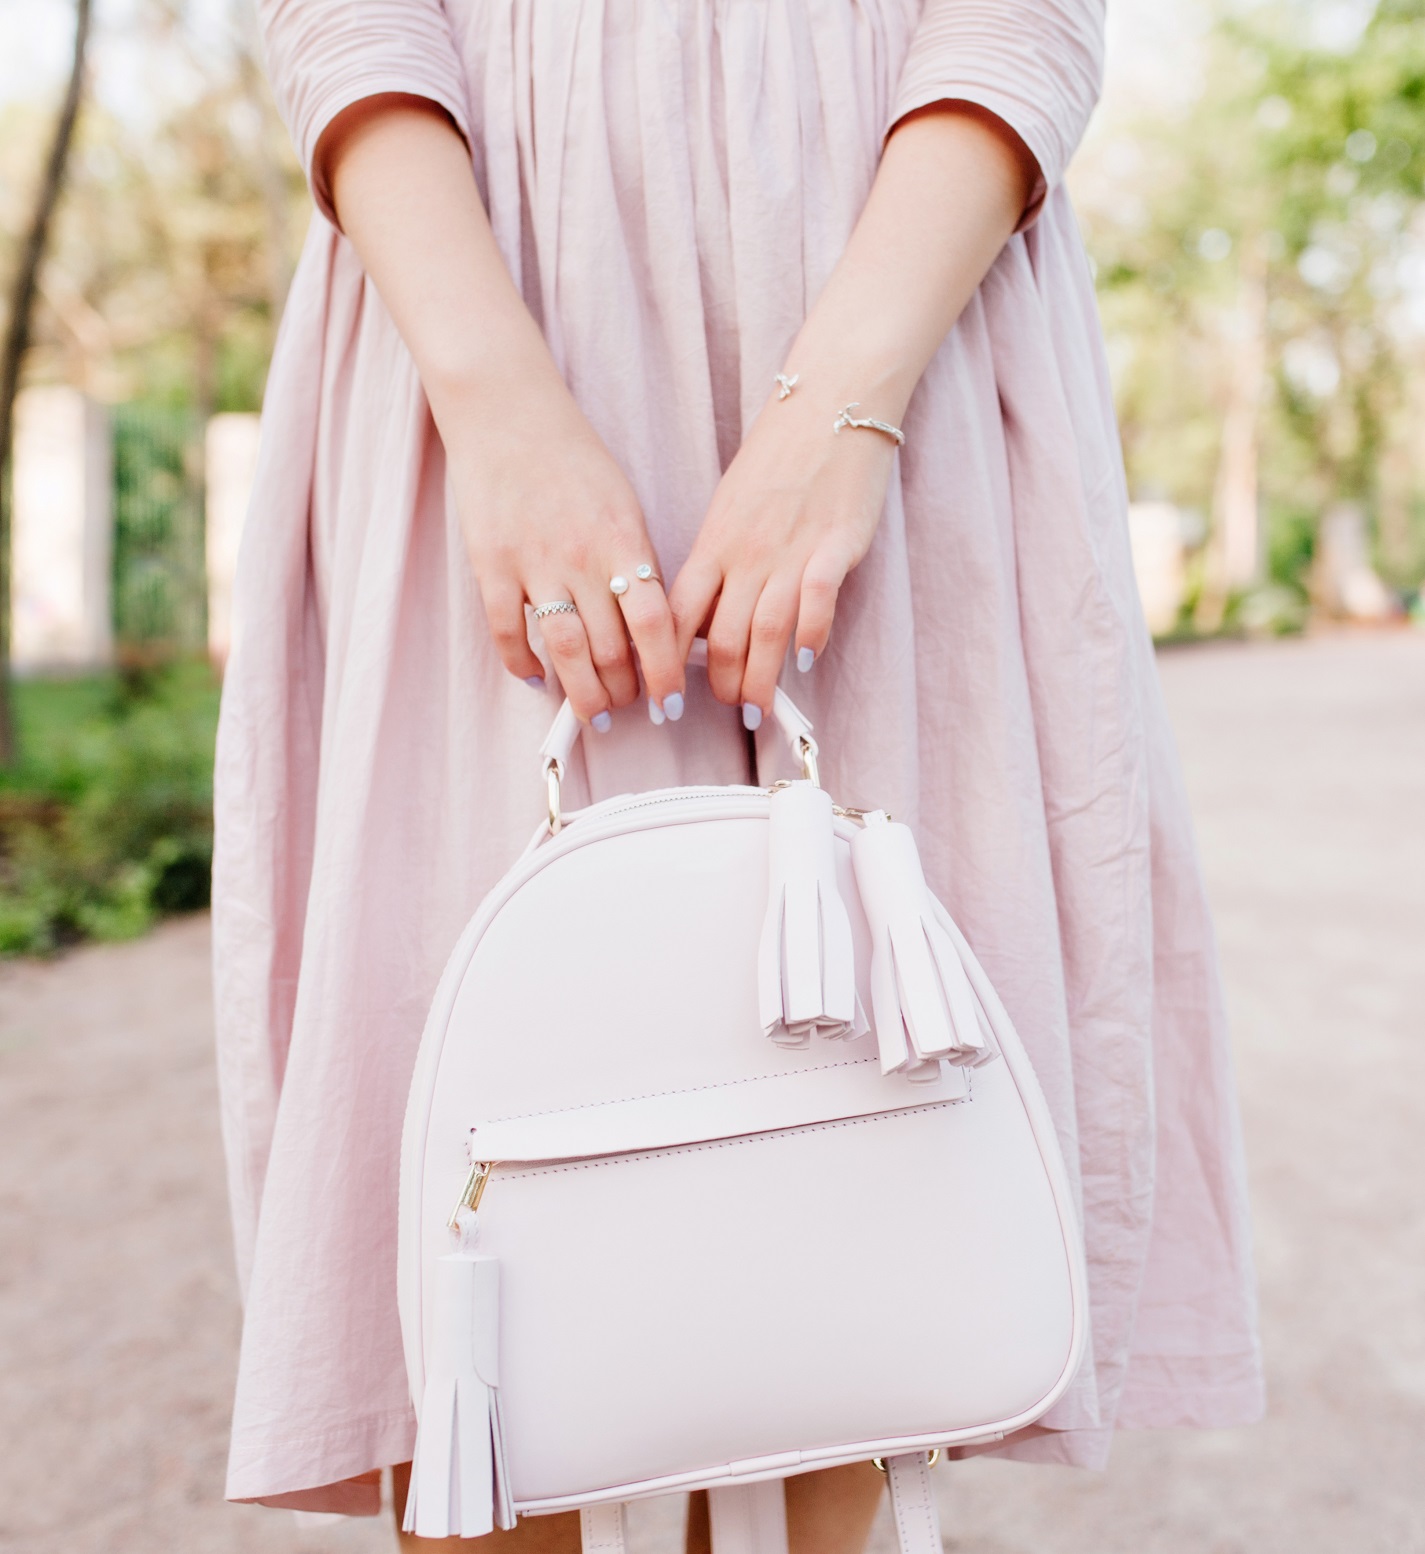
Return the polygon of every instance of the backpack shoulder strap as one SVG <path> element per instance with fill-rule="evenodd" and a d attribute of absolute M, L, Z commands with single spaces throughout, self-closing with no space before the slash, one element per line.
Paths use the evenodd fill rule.
<path fill-rule="evenodd" d="M 781 1478 L 752 1483 L 710 1488 L 707 1493 L 713 1554 L 788 1554 L 788 1542 L 784 1482 Z"/>
<path fill-rule="evenodd" d="M 886 1458 L 885 1464 L 900 1554 L 942 1554 L 938 1513 L 931 1480 L 928 1453 L 918 1452 Z"/>
<path fill-rule="evenodd" d="M 602 1502 L 581 1507 L 579 1514 L 583 1554 L 626 1554 L 626 1525 L 625 1502 Z"/>
<path fill-rule="evenodd" d="M 788 1554 L 788 1541 L 783 1480 L 775 1479 L 708 1490 L 709 1516 L 714 1554 Z M 890 1457 L 885 1463 L 900 1554 L 943 1554 L 937 1511 L 926 1452 Z M 604 1502 L 580 1508 L 582 1554 L 627 1554 L 625 1504 L 620 1502 Z"/>

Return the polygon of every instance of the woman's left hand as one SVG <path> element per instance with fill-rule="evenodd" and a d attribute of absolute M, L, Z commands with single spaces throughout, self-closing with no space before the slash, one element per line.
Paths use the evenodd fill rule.
<path fill-rule="evenodd" d="M 896 447 L 894 440 L 874 430 L 832 427 L 842 406 L 800 384 L 787 399 L 770 398 L 719 484 L 692 552 L 669 593 L 684 657 L 695 635 L 707 637 L 709 681 L 719 701 L 742 705 L 744 724 L 755 729 L 770 706 L 789 645 L 795 643 L 798 667 L 807 670 L 827 645 L 840 585 L 868 551 L 882 511 Z M 868 406 L 857 414 L 878 414 Z"/>
<path fill-rule="evenodd" d="M 711 687 L 721 701 L 743 704 L 746 725 L 755 728 L 769 709 L 789 643 L 796 641 L 798 668 L 807 669 L 827 644 L 840 585 L 869 549 L 881 513 L 896 447 L 890 436 L 868 428 L 832 428 L 844 405 L 859 400 L 857 415 L 899 424 L 920 376 L 1024 213 L 1038 170 L 1032 155 L 1009 126 L 973 104 L 944 101 L 905 116 L 888 138 L 869 199 L 845 250 L 792 346 L 784 370 L 801 378 L 787 398 L 770 397 L 716 491 L 701 532 L 669 595 L 683 656 L 700 628 L 707 630 Z"/>

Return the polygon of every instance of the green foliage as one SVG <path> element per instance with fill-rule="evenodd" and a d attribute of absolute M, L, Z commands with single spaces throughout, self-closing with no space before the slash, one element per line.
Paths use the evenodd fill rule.
<path fill-rule="evenodd" d="M 1316 533 L 1315 514 L 1309 510 L 1278 505 L 1270 514 L 1267 529 L 1267 572 L 1271 580 L 1278 585 L 1297 586 L 1308 571 L 1314 555 Z"/>
<path fill-rule="evenodd" d="M 278 316 L 311 212 L 303 175 L 275 109 L 259 59 L 253 5 L 144 2 L 105 16 L 94 64 L 103 77 L 115 50 L 143 64 L 141 96 L 90 93 L 79 122 L 67 182 L 45 267 L 27 379 L 78 383 L 105 402 L 162 401 L 201 412 L 259 409 Z M 54 115 L 52 82 L 36 81 L 33 98 L 18 79 L 0 111 L 0 273 L 10 273 L 31 189 L 42 162 Z"/>
<path fill-rule="evenodd" d="M 159 915 L 204 907 L 208 902 L 212 846 L 212 752 L 218 700 L 217 682 L 206 665 L 189 661 L 155 671 L 83 680 L 21 682 L 14 687 L 22 760 L 14 771 L 0 775 L 0 953 L 45 953 L 83 938 L 120 939 L 143 933 Z"/>
<path fill-rule="evenodd" d="M 1106 142 L 1105 167 L 1083 203 L 1114 371 L 1131 489 L 1165 495 L 1185 506 L 1211 509 L 1225 406 L 1244 369 L 1243 332 L 1260 330 L 1266 348 L 1259 473 L 1273 581 L 1301 587 L 1316 519 L 1333 501 L 1355 500 L 1377 521 L 1381 570 L 1404 586 L 1419 581 L 1425 558 L 1418 493 L 1425 482 L 1410 386 L 1425 377 L 1425 346 L 1409 312 L 1418 305 L 1421 206 L 1425 201 L 1425 0 L 1381 0 L 1354 41 L 1328 46 L 1314 38 L 1312 6 L 1290 0 L 1251 4 L 1222 0 L 1205 46 L 1200 95 L 1180 113 L 1146 104 Z"/>

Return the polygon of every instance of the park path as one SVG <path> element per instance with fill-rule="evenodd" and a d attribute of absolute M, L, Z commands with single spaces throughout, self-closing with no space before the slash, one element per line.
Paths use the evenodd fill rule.
<path fill-rule="evenodd" d="M 1225 958 L 1247 1132 L 1271 1392 L 1268 1422 L 1247 1431 L 1123 1435 L 1106 1475 L 978 1461 L 938 1473 L 947 1549 L 971 1554 L 1425 1554 L 1425 847 L 1425 634 L 1398 633 L 1179 650 L 1161 657 L 1164 686 L 1181 743 Z M 390 1533 L 378 1522 L 321 1525 L 219 1500 L 237 1325 L 214 1098 L 206 920 L 171 923 L 143 941 L 0 970 L 0 1554 L 391 1554 Z M 680 1511 L 672 1501 L 638 1509 L 638 1554 L 673 1554 Z M 885 1524 L 876 1531 L 876 1554 L 893 1546 Z"/>

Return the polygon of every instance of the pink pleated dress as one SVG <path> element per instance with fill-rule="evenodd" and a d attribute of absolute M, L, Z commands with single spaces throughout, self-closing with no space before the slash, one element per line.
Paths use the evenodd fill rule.
<path fill-rule="evenodd" d="M 262 0 L 269 69 L 303 159 L 337 112 L 376 92 L 414 93 L 444 107 L 466 138 L 499 244 L 576 397 L 639 493 L 665 577 L 685 560 L 710 497 L 864 205 L 887 129 L 912 108 L 950 98 L 982 104 L 1017 130 L 1042 170 L 1030 210 L 918 386 L 876 543 L 843 592 L 830 648 L 811 673 L 786 682 L 817 725 L 825 786 L 844 804 L 887 807 L 916 826 L 929 875 L 993 978 L 1036 1064 L 1082 1202 L 1092 1290 L 1092 1351 L 1074 1388 L 1040 1425 L 994 1449 L 1019 1458 L 1102 1465 L 1115 1427 L 1238 1425 L 1260 1414 L 1262 1386 L 1241 1147 L 1216 954 L 1186 807 L 1130 564 L 1124 481 L 1090 273 L 1061 177 L 1096 99 L 1103 7 L 1091 0 L 583 0 Z M 446 484 L 442 449 L 412 360 L 333 216 L 318 173 L 319 206 L 289 300 L 268 385 L 260 466 L 240 563 L 218 748 L 214 928 L 223 1116 L 245 1316 L 228 1485 L 230 1497 L 317 1509 L 375 1511 L 379 1469 L 410 1458 L 414 1435 L 395 1300 L 397 1146 L 409 1076 L 428 1001 L 457 934 L 544 812 L 537 749 L 558 703 L 509 676 L 491 647 Z M 654 729 L 640 706 L 621 712 L 570 772 L 569 802 L 679 782 L 767 781 L 785 770 L 774 729 L 750 751 L 736 711 L 714 703 L 692 674 L 683 721 Z"/>

